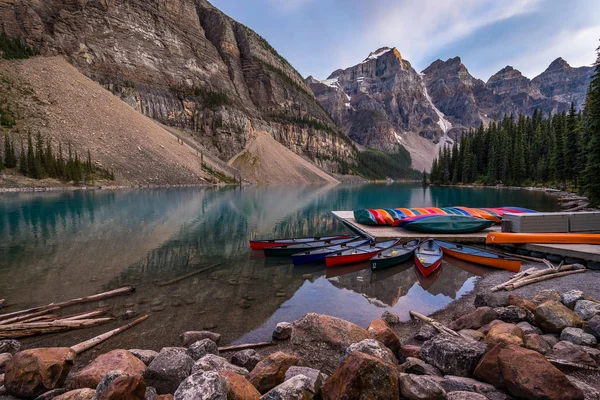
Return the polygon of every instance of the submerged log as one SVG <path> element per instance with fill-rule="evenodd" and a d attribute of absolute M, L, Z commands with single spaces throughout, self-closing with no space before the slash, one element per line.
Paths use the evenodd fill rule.
<path fill-rule="evenodd" d="M 88 296 L 57 303 L 52 303 L 47 305 L 0 315 L 0 324 L 3 324 L 5 320 L 15 317 L 40 311 L 51 309 L 55 307 L 61 308 L 93 301 L 102 300 L 108 298 L 126 294 L 133 293 L 136 289 L 132 286 L 127 286 L 110 291 Z"/>
<path fill-rule="evenodd" d="M 140 323 L 147 319 L 150 315 L 145 315 L 123 326 L 97 336 L 93 338 L 70 347 L 78 354 L 79 354 L 99 344 L 139 323 Z"/>
<path fill-rule="evenodd" d="M 193 276 L 211 269 L 221 265 L 221 263 L 218 263 L 211 265 L 192 272 L 181 276 L 170 280 L 169 281 L 159 282 L 155 284 L 158 286 L 164 286 L 176 283 L 180 281 Z"/>
<path fill-rule="evenodd" d="M 59 320 L 48 322 L 19 323 L 6 325 L 0 325 L 0 339 L 18 338 L 32 336 L 39 334 L 51 333 L 94 326 L 106 323 L 112 321 L 114 318 L 97 318 L 99 319 L 94 319 L 70 321 L 61 321 Z"/>

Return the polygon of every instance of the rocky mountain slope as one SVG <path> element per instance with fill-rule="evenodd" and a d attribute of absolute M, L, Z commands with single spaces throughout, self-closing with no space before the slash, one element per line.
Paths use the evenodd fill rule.
<path fill-rule="evenodd" d="M 81 72 L 100 83 L 138 111 L 166 125 L 190 132 L 193 138 L 226 162 L 244 150 L 253 133 L 268 134 L 297 154 L 309 159 L 323 169 L 336 171 L 339 167 L 338 160 L 353 161 L 356 150 L 315 99 L 310 89 L 293 67 L 265 41 L 250 29 L 228 17 L 205 0 L 116 0 L 108 2 L 101 0 L 80 1 L 64 0 L 0 0 L 0 30 L 12 38 L 20 38 L 43 55 L 62 55 Z"/>

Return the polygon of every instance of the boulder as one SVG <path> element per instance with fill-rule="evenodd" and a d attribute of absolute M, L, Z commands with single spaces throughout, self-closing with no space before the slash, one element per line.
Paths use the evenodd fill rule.
<path fill-rule="evenodd" d="M 144 399 L 146 390 L 146 384 L 141 375 L 133 375 L 119 371 L 110 371 L 100 381 L 96 389 L 96 396 L 95 400 L 140 400 Z"/>
<path fill-rule="evenodd" d="M 360 342 L 351 344 L 346 350 L 346 355 L 348 355 L 355 351 L 360 351 L 360 352 L 384 359 L 386 361 L 393 363 L 397 362 L 396 358 L 390 349 L 389 349 L 377 340 L 373 339 L 365 339 Z"/>
<path fill-rule="evenodd" d="M 150 364 L 158 354 L 158 352 L 151 350 L 133 349 L 128 350 L 128 351 L 143 362 L 146 366 Z"/>
<path fill-rule="evenodd" d="M 315 369 L 307 367 L 291 366 L 286 372 L 285 377 L 285 381 L 286 381 L 296 376 L 301 375 L 305 376 L 311 381 L 312 385 L 312 392 L 316 394 L 320 391 L 321 387 L 328 378 L 328 376 Z"/>
<path fill-rule="evenodd" d="M 3 374 L 5 371 L 8 363 L 12 358 L 12 354 L 7 352 L 8 353 L 4 353 L 0 354 L 0 374 Z"/>
<path fill-rule="evenodd" d="M 76 355 L 74 351 L 69 348 L 38 348 L 36 349 L 29 349 L 16 353 L 7 364 L 4 379 L 4 385 L 7 392 L 12 395 L 19 397 L 29 398 L 38 396 L 43 393 L 62 386 L 74 364 Z"/>
<path fill-rule="evenodd" d="M 433 326 L 426 324 L 420 328 L 420 329 L 414 338 L 420 341 L 424 341 L 428 340 L 432 338 L 438 334 L 438 332 Z"/>
<path fill-rule="evenodd" d="M 568 380 L 574 385 L 580 390 L 581 390 L 584 395 L 585 400 L 600 400 L 600 391 L 593 387 L 571 376 L 567 376 Z"/>
<path fill-rule="evenodd" d="M 446 399 L 446 392 L 440 385 L 426 376 L 406 374 L 402 374 L 399 379 L 399 382 L 402 398 L 413 400 L 427 400 Z"/>
<path fill-rule="evenodd" d="M 216 343 L 211 340 L 207 338 L 196 342 L 189 346 L 187 350 L 187 354 L 195 361 L 199 360 L 206 355 L 209 354 L 219 355 L 219 351 Z"/>
<path fill-rule="evenodd" d="M 248 370 L 244 368 L 234 365 L 228 362 L 225 358 L 212 354 L 208 354 L 193 364 L 191 373 L 208 372 L 216 372 L 224 370 L 228 370 L 236 373 L 245 377 L 249 374 Z"/>
<path fill-rule="evenodd" d="M 600 304 L 589 300 L 578 300 L 574 308 L 574 312 L 581 316 L 584 320 L 588 320 L 599 314 L 600 314 Z"/>
<path fill-rule="evenodd" d="M 292 366 L 297 365 L 299 362 L 298 357 L 288 354 L 279 351 L 271 354 L 258 363 L 251 373 L 248 376 L 248 380 L 256 387 L 259 392 L 264 393 L 270 390 L 284 381 L 287 370 Z"/>
<path fill-rule="evenodd" d="M 457 332 L 457 333 L 466 338 L 471 339 L 477 341 L 482 341 L 485 339 L 485 335 L 481 332 L 477 330 L 468 329 L 464 329 Z"/>
<path fill-rule="evenodd" d="M 535 303 L 520 296 L 515 294 L 510 294 L 508 297 L 508 301 L 509 305 L 521 307 L 533 312 L 537 306 Z"/>
<path fill-rule="evenodd" d="M 597 340 L 597 341 L 600 340 L 600 316 L 598 315 L 584 322 L 583 328 L 584 332 L 585 332 L 594 336 Z"/>
<path fill-rule="evenodd" d="M 597 342 L 596 338 L 592 335 L 584 332 L 581 328 L 572 328 L 568 327 L 563 330 L 560 335 L 560 341 L 568 341 L 575 344 L 579 345 L 588 346 L 596 346 Z"/>
<path fill-rule="evenodd" d="M 547 361 L 545 357 L 536 352 L 516 346 L 508 345 L 499 352 L 498 363 L 504 381 L 509 393 L 516 397 L 530 399 L 583 400 L 583 393 L 569 381 L 563 373 Z"/>
<path fill-rule="evenodd" d="M 538 353 L 545 354 L 551 351 L 552 347 L 542 336 L 535 334 L 530 334 L 525 336 L 524 337 L 524 346 L 531 350 L 537 351 Z"/>
<path fill-rule="evenodd" d="M 54 400 L 91 400 L 95 397 L 96 393 L 95 389 L 85 388 L 80 389 L 76 389 L 65 393 L 54 398 Z"/>
<path fill-rule="evenodd" d="M 334 372 L 325 383 L 322 389 L 322 400 L 354 399 L 398 399 L 400 395 L 399 382 L 400 373 L 394 365 L 379 358 L 375 357 L 359 352 L 354 352 L 344 359 Z"/>
<path fill-rule="evenodd" d="M 395 333 L 391 329 L 385 320 L 379 318 L 372 321 L 367 329 L 368 333 L 373 339 L 377 340 L 387 347 L 396 355 L 400 350 L 401 344 L 399 339 Z"/>
<path fill-rule="evenodd" d="M 290 400 L 294 399 L 309 400 L 314 397 L 315 393 L 312 381 L 307 377 L 301 374 L 293 377 L 287 380 L 270 390 L 265 395 L 261 397 L 261 400 Z"/>
<path fill-rule="evenodd" d="M 158 355 L 149 365 L 143 375 L 147 384 L 156 388 L 158 394 L 163 394 L 174 393 L 182 381 L 190 375 L 194 363 L 193 359 L 186 354 L 186 348 L 167 347 L 160 350 Z"/>
<path fill-rule="evenodd" d="M 583 319 L 576 313 L 557 301 L 547 301 L 537 306 L 534 313 L 536 325 L 540 327 L 545 331 L 551 333 L 560 333 L 564 328 L 571 327 L 576 327 L 581 328 L 583 324 Z"/>
<path fill-rule="evenodd" d="M 421 359 L 441 370 L 444 374 L 448 374 L 462 376 L 470 376 L 486 350 L 486 345 L 480 342 L 466 339 L 460 336 L 457 337 L 448 335 L 437 335 L 437 336 L 425 342 L 422 347 L 419 354 Z"/>
<path fill-rule="evenodd" d="M 478 329 L 478 331 L 485 335 L 487 335 L 493 326 L 504 322 L 500 320 L 494 320 L 489 323 L 485 325 Z"/>
<path fill-rule="evenodd" d="M 255 367 L 261 360 L 262 358 L 255 350 L 251 349 L 242 350 L 237 352 L 232 355 L 231 360 L 231 364 L 244 368 L 249 371 L 252 371 Z"/>
<path fill-rule="evenodd" d="M 146 366 L 143 362 L 128 351 L 124 350 L 114 350 L 110 352 L 100 355 L 89 364 L 80 370 L 70 376 L 67 382 L 67 387 L 71 389 L 86 388 L 84 387 L 95 389 L 102 378 L 109 372 L 115 370 L 119 370 L 132 375 L 140 375 L 144 373 Z"/>
<path fill-rule="evenodd" d="M 261 396 L 252 385 L 244 378 L 233 373 L 229 374 L 222 371 L 220 372 L 208 371 L 193 374 L 185 379 L 178 387 L 173 396 L 174 400 L 258 400 Z"/>
<path fill-rule="evenodd" d="M 585 347 L 577 345 L 567 341 L 562 341 L 553 346 L 551 351 L 546 354 L 547 356 L 555 359 L 564 360 L 573 363 L 594 367 L 598 366 L 595 360 L 585 349 Z"/>
<path fill-rule="evenodd" d="M 468 314 L 464 315 L 448 324 L 449 328 L 456 331 L 464 329 L 478 329 L 487 324 L 498 318 L 497 314 L 492 308 L 488 307 L 479 307 L 474 311 Z"/>
<path fill-rule="evenodd" d="M 512 344 L 519 346 L 523 346 L 523 333 L 521 329 L 517 325 L 509 323 L 501 323 L 494 326 L 489 332 L 486 336 L 485 340 L 487 344 L 493 345 L 497 343 L 501 343 Z"/>
<path fill-rule="evenodd" d="M 583 291 L 574 289 L 561 294 L 561 302 L 566 306 L 572 310 L 575 306 L 576 302 L 583 299 L 585 295 Z"/>
<path fill-rule="evenodd" d="M 209 339 L 217 343 L 220 341 L 221 335 L 217 333 L 209 331 L 187 331 L 180 336 L 183 346 L 187 347 L 196 342 L 205 339 Z"/>
<path fill-rule="evenodd" d="M 523 307 L 517 306 L 509 306 L 505 307 L 501 307 L 493 309 L 498 315 L 498 319 L 508 323 L 512 323 L 516 324 L 523 321 L 532 322 L 534 321 L 534 316 L 532 312 L 527 309 Z"/>
<path fill-rule="evenodd" d="M 486 293 L 477 294 L 475 297 L 474 304 L 476 308 L 483 307 L 489 307 L 493 308 L 500 307 L 504 307 L 509 305 L 508 294 L 501 292 L 484 292 Z"/>
<path fill-rule="evenodd" d="M 536 304 L 539 305 L 547 301 L 550 301 L 561 302 L 562 299 L 560 294 L 557 290 L 551 289 L 546 289 L 548 290 L 543 290 L 537 293 L 531 301 Z"/>
<path fill-rule="evenodd" d="M 387 322 L 388 325 L 393 326 L 399 324 L 400 324 L 401 321 L 399 316 L 386 310 L 387 311 L 384 311 L 381 317 L 383 319 Z"/>
<path fill-rule="evenodd" d="M 340 358 L 344 356 L 346 348 L 352 344 L 370 338 L 369 333 L 364 329 L 357 325 L 336 317 L 313 313 L 308 313 L 302 318 L 294 322 L 291 341 L 293 351 L 308 365 L 316 365 L 320 366 L 322 371 L 329 374 L 335 369 Z"/>
<path fill-rule="evenodd" d="M 429 378 L 437 383 L 449 394 L 453 392 L 472 392 L 484 395 L 489 399 L 500 400 L 508 400 L 508 397 L 501 392 L 499 392 L 497 388 L 490 384 L 479 381 L 471 378 L 448 375 L 442 377 L 429 376 Z"/>
<path fill-rule="evenodd" d="M 471 392 L 461 391 L 458 391 L 454 392 L 448 393 L 446 399 L 449 400 L 487 400 L 489 399 L 485 396 L 481 394 Z"/>
<path fill-rule="evenodd" d="M 275 340 L 286 340 L 290 338 L 291 336 L 292 330 L 293 328 L 291 323 L 285 322 L 281 322 L 276 325 L 276 327 L 272 334 L 272 338 Z"/>
<path fill-rule="evenodd" d="M 505 389 L 505 385 L 498 362 L 498 357 L 502 349 L 506 345 L 502 344 L 499 344 L 495 346 L 483 356 L 474 371 L 474 376 L 480 380 L 488 383 L 499 389 L 503 390 Z"/>
<path fill-rule="evenodd" d="M 522 331 L 524 336 L 530 335 L 533 334 L 541 335 L 543 332 L 538 328 L 532 325 L 528 322 L 523 321 L 516 324 Z"/>
<path fill-rule="evenodd" d="M 555 334 L 545 334 L 540 336 L 552 347 L 557 344 L 560 340 L 560 339 L 559 335 Z"/>
<path fill-rule="evenodd" d="M 21 343 L 16 340 L 8 339 L 6 340 L 0 340 L 0 353 L 9 353 L 13 355 L 20 351 L 21 347 Z"/>
<path fill-rule="evenodd" d="M 398 367 L 398 370 L 403 373 L 419 375 L 426 375 L 443 376 L 439 369 L 417 358 L 408 357 L 405 362 Z"/>

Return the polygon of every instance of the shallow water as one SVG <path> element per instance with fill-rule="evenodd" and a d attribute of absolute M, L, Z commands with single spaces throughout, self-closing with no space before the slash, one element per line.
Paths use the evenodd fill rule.
<path fill-rule="evenodd" d="M 294 268 L 287 258 L 265 259 L 260 252 L 251 252 L 248 247 L 249 238 L 292 237 L 344 233 L 348 230 L 330 215 L 330 211 L 363 208 L 466 205 L 474 207 L 512 205 L 547 211 L 556 209 L 556 201 L 545 193 L 505 189 L 459 188 L 426 188 L 405 184 L 369 184 L 348 186 L 183 188 L 79 192 L 0 194 L 0 297 L 7 300 L 6 312 L 92 294 L 129 284 L 137 286 L 135 294 L 64 310 L 68 314 L 108 305 L 115 321 L 103 326 L 28 339 L 26 346 L 71 345 L 125 323 L 123 313 L 128 310 L 151 315 L 149 320 L 99 346 L 95 351 L 105 351 L 114 348 L 158 348 L 180 344 L 178 337 L 183 331 L 212 328 L 223 335 L 223 343 L 267 340 L 277 322 L 295 320 L 310 311 L 338 316 L 364 326 L 388 308 L 406 320 L 410 309 L 428 314 L 442 308 L 472 289 L 480 269 L 457 261 L 445 262 L 440 272 L 431 279 L 420 281 L 411 263 L 373 274 L 366 264 L 327 270 L 322 264 Z M 164 287 L 157 284 L 216 263 L 220 265 L 182 281 Z M 312 274 L 312 279 L 303 279 L 303 274 Z"/>

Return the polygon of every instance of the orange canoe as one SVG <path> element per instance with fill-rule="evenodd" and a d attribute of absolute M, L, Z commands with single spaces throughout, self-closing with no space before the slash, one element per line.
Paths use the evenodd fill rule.
<path fill-rule="evenodd" d="M 437 240 L 436 241 L 442 248 L 444 254 L 462 260 L 482 265 L 506 270 L 514 272 L 519 272 L 521 267 L 521 261 L 515 258 L 510 257 L 506 257 L 477 248 L 454 243 Z"/>
<path fill-rule="evenodd" d="M 486 238 L 486 244 L 525 244 L 529 243 L 548 244 L 600 244 L 600 234 L 557 233 L 512 233 L 499 232 L 495 233 L 489 233 Z"/>

